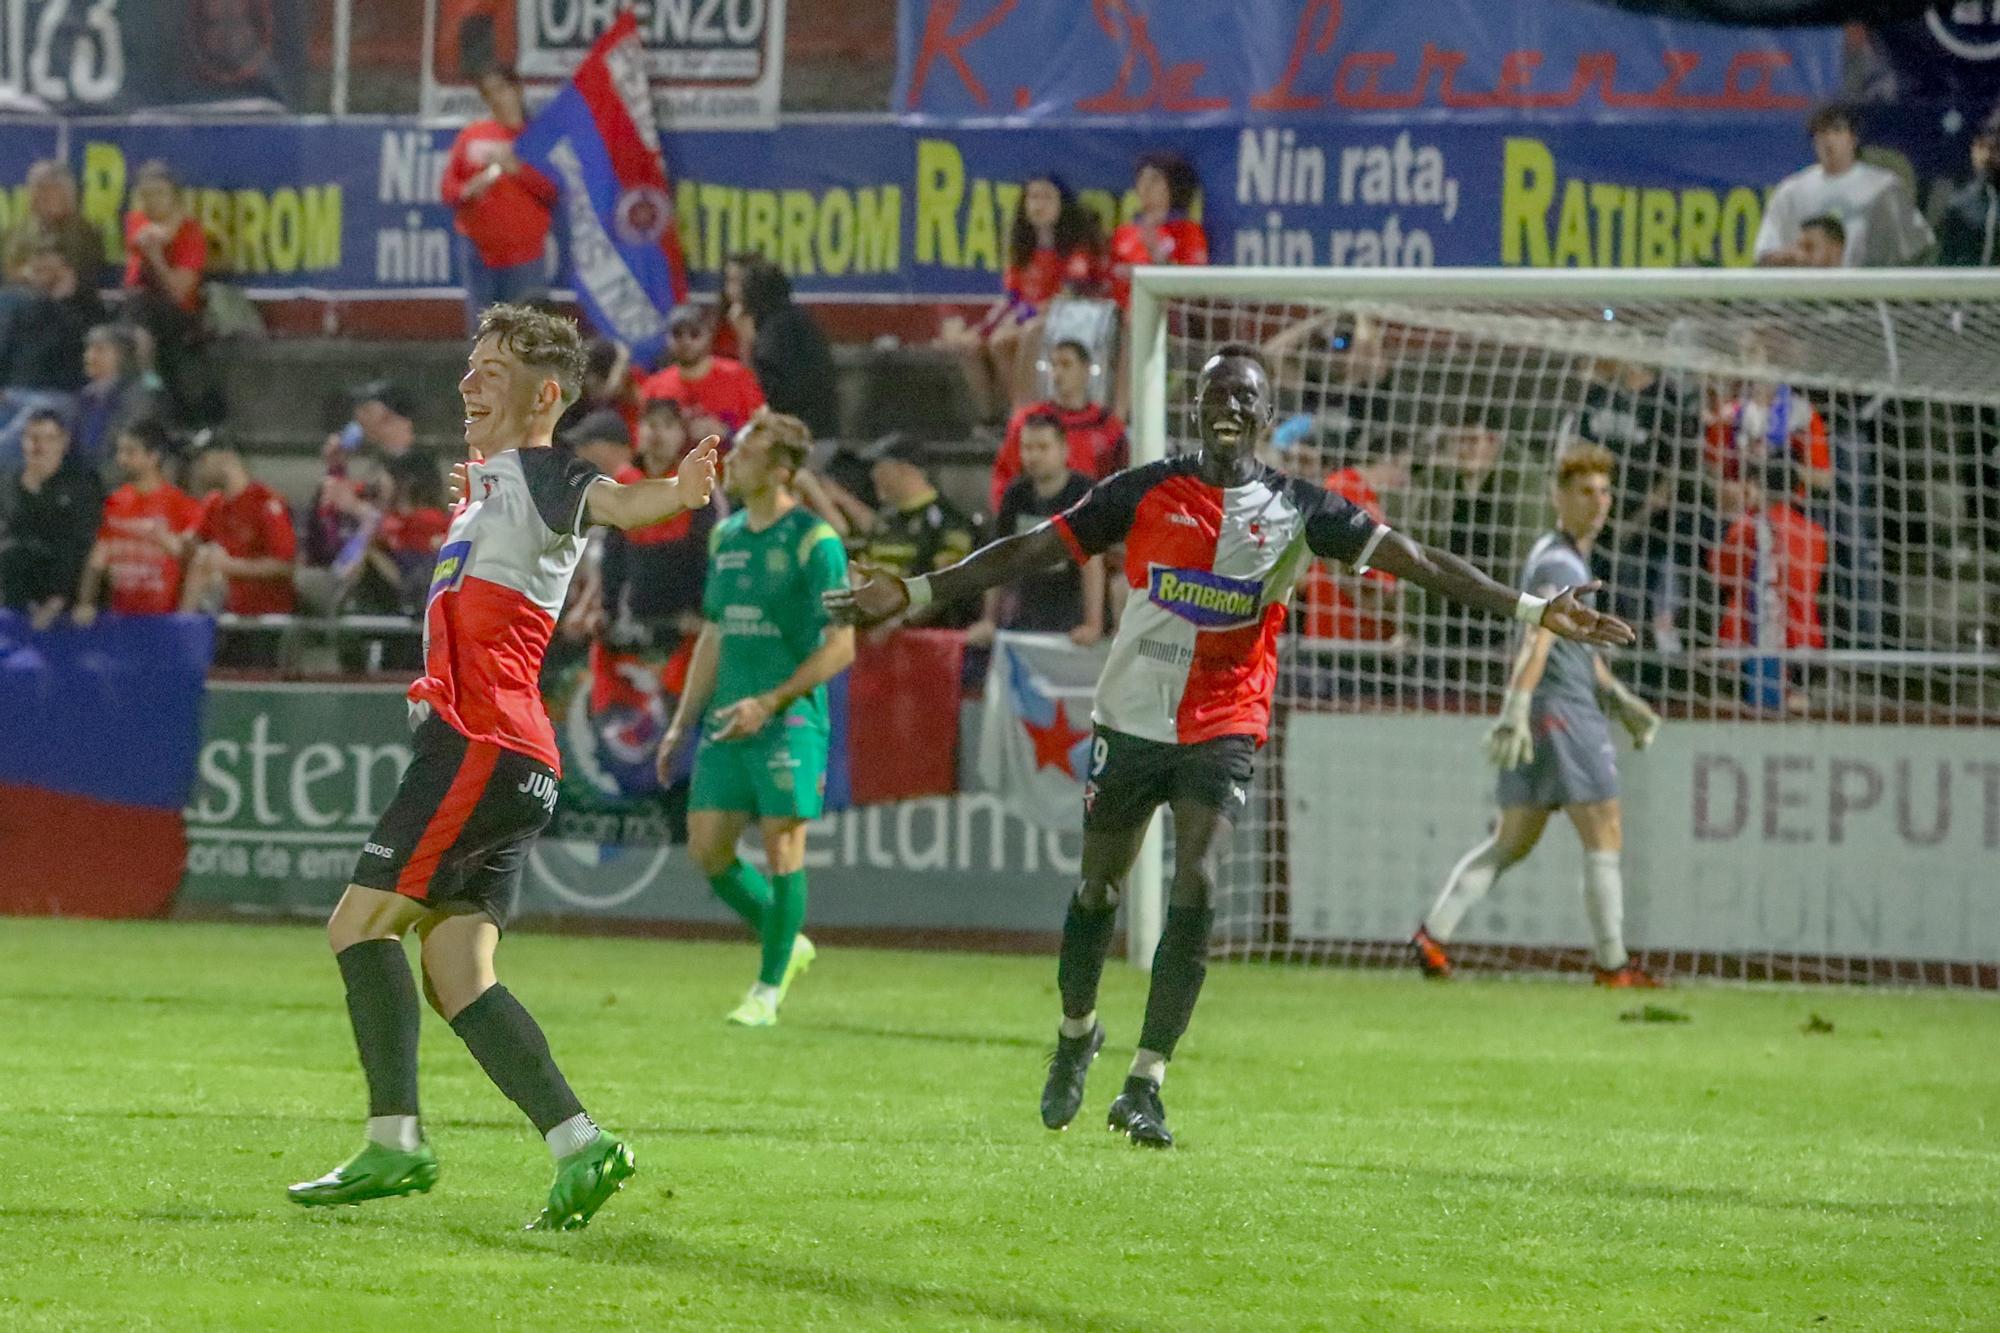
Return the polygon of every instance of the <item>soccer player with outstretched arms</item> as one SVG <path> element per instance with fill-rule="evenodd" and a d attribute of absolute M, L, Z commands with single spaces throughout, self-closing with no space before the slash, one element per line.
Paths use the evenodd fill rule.
<path fill-rule="evenodd" d="M 675 476 L 619 484 L 580 459 L 550 448 L 557 420 L 580 393 L 586 353 L 574 323 L 521 306 L 495 305 L 483 314 L 461 383 L 468 459 L 454 471 L 458 507 L 436 563 L 425 612 L 425 675 L 409 689 L 414 754 L 399 787 L 363 848 L 351 883 L 331 916 L 327 934 L 342 976 L 370 1104 L 363 1148 L 324 1176 L 290 1187 L 290 1198 L 302 1205 L 335 1205 L 428 1191 L 439 1176 L 438 1160 L 420 1127 L 417 1085 L 420 1006 L 402 938 L 413 930 L 421 942 L 424 994 L 495 1083 L 531 1120 L 555 1158 L 555 1178 L 533 1229 L 579 1229 L 637 1168 L 630 1147 L 596 1127 L 558 1068 L 538 1023 L 495 975 L 495 948 L 516 906 L 529 847 L 554 812 L 560 760 L 537 680 L 589 526 L 642 527 L 710 502 L 718 440 L 711 437 L 690 453 Z"/>
<path fill-rule="evenodd" d="M 906 579 L 874 575 L 856 588 L 828 595 L 828 605 L 844 619 L 867 625 L 932 601 L 971 598 L 1067 558 L 1081 562 L 1122 543 L 1129 597 L 1095 694 L 1092 761 L 1085 796 L 1081 884 L 1067 911 L 1058 970 L 1063 1016 L 1040 1107 L 1049 1128 L 1065 1129 L 1081 1107 L 1087 1070 L 1105 1040 L 1095 1003 L 1120 895 L 1150 818 L 1162 803 L 1172 810 L 1176 835 L 1170 894 L 1139 1043 L 1124 1089 L 1111 1106 L 1108 1125 L 1142 1146 L 1172 1146 L 1159 1087 L 1203 985 L 1212 911 L 1212 857 L 1246 804 L 1254 753 L 1266 735 L 1276 671 L 1276 642 L 1293 585 L 1311 554 L 1341 560 L 1357 572 L 1373 567 L 1477 608 L 1541 625 L 1566 638 L 1613 645 L 1632 641 L 1630 627 L 1586 607 L 1571 588 L 1547 598 L 1519 595 L 1454 556 L 1393 532 L 1338 495 L 1260 464 L 1256 449 L 1272 421 L 1273 397 L 1266 368 L 1253 348 L 1231 343 L 1201 368 L 1193 414 L 1201 449 L 1121 472 L 1098 484 L 1070 509 L 1029 532 L 997 541 L 938 573 Z"/>
<path fill-rule="evenodd" d="M 847 560 L 840 538 L 791 488 L 811 449 L 811 435 L 801 419 L 760 410 L 739 433 L 725 464 L 725 489 L 740 508 L 712 532 L 703 608 L 705 624 L 692 655 L 687 683 L 657 753 L 663 784 L 682 738 L 705 721 L 689 792 L 689 852 L 717 894 L 761 939 L 759 978 L 727 1020 L 740 1026 L 771 1027 L 791 983 L 814 960 L 814 945 L 800 930 L 806 911 L 805 841 L 808 823 L 822 814 L 830 739 L 826 684 L 855 658 L 854 630 L 828 623 L 821 595 L 847 585 Z M 767 857 L 768 878 L 737 855 L 739 840 L 753 818 L 757 823 Z"/>
<path fill-rule="evenodd" d="M 1641 751 L 1654 740 L 1662 723 L 1657 713 L 1614 676 L 1589 643 L 1562 642 L 1544 628 L 1530 628 L 1516 656 L 1500 719 L 1487 736 L 1487 754 L 1498 768 L 1499 820 L 1492 834 L 1458 861 L 1438 899 L 1411 939 L 1411 950 L 1427 976 L 1447 978 L 1454 968 L 1445 947 L 1467 910 L 1490 889 L 1500 874 L 1529 855 L 1556 808 L 1567 813 L 1584 848 L 1584 893 L 1593 938 L 1597 983 L 1614 987 L 1653 988 L 1656 980 L 1629 959 L 1622 936 L 1621 813 L 1615 756 L 1606 713 L 1607 706 Z M 1588 578 L 1590 549 L 1610 514 L 1615 458 L 1600 445 L 1570 449 L 1558 459 L 1554 492 L 1558 526 L 1535 543 L 1523 567 L 1522 584 L 1530 594 L 1543 595 Z"/>

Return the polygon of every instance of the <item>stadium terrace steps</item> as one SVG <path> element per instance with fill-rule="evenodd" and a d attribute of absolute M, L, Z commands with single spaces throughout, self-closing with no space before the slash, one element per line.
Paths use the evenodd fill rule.
<path fill-rule="evenodd" d="M 456 341 L 280 338 L 231 342 L 221 356 L 230 411 L 229 434 L 254 457 L 257 473 L 297 504 L 309 497 L 320 474 L 319 453 L 329 432 L 347 419 L 349 389 L 378 378 L 393 378 L 412 396 L 419 441 L 445 452 L 457 445 L 460 435 L 457 383 L 464 366 L 464 347 Z M 943 490 L 981 511 L 994 442 L 975 428 L 969 395 L 954 358 L 932 347 L 837 345 L 834 350 L 844 437 L 866 440 L 897 429 L 935 442 Z"/>
<path fill-rule="evenodd" d="M 459 426 L 456 386 L 464 364 L 464 349 L 457 341 L 377 341 L 334 338 L 282 339 L 232 341 L 222 358 L 233 432 L 247 446 L 264 453 L 296 448 L 317 452 L 327 433 L 346 419 L 348 389 L 375 379 L 391 377 L 413 394 L 418 435 L 435 444 L 456 438 Z M 892 430 L 905 430 L 927 439 L 957 440 L 972 434 L 972 410 L 962 377 L 951 355 L 928 347 L 836 345 L 834 352 L 844 436 L 869 439 Z"/>

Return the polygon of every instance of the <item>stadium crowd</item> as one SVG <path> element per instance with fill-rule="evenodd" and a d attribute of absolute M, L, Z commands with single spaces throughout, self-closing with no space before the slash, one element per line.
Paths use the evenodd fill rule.
<path fill-rule="evenodd" d="M 1286 413 L 1269 459 L 1479 563 L 1505 567 L 1535 516 L 1515 513 L 1564 438 L 1590 439 L 1618 455 L 1615 513 L 1598 561 L 1619 607 L 1662 653 L 1770 641 L 1754 614 L 1759 580 L 1783 590 L 1778 632 L 1787 647 L 1875 647 L 1900 641 L 1893 585 L 1923 562 L 2000 546 L 2000 431 L 1983 416 L 1937 421 L 1798 390 L 1756 367 L 1797 363 L 1800 330 L 1770 329 L 1745 339 L 1741 383 L 1696 385 L 1646 366 L 1598 362 L 1552 433 L 1508 411 L 1435 407 L 1380 325 L 1305 320 L 1266 339 Z M 79 215 L 75 180 L 59 160 L 30 172 L 25 215 L 5 239 L 0 311 L 0 595 L 44 626 L 61 617 L 204 612 L 228 616 L 224 663 L 277 666 L 276 638 L 249 632 L 256 617 L 416 618 L 447 526 L 444 440 L 421 440 L 409 388 L 388 377 L 353 387 L 350 416 L 325 437 L 316 485 L 289 497 L 259 477 L 260 456 L 234 447 L 217 369 L 223 285 L 208 277 L 208 242 L 163 162 L 137 171 L 125 220 L 122 289 L 111 308 L 94 288 L 105 239 Z M 622 345 L 595 339 L 584 397 L 564 417 L 561 441 L 613 476 L 663 475 L 704 435 L 730 438 L 761 411 L 799 418 L 818 442 L 803 495 L 863 561 L 904 573 L 942 568 L 982 539 L 1035 525 L 1129 462 L 1117 337 L 1135 263 L 1206 264 L 1198 179 L 1186 158 L 1161 150 L 1138 159 L 1131 217 L 1111 229 L 1053 172 L 1024 182 L 995 299 L 976 319 L 944 318 L 936 350 L 961 368 L 978 438 L 992 443 L 984 485 L 962 485 L 969 451 L 901 431 L 866 443 L 844 437 L 834 348 L 777 264 L 757 252 L 730 256 L 715 303 L 678 306 L 664 362 L 641 366 Z M 1765 265 L 1994 264 L 2000 253 L 2000 112 L 1973 138 L 1971 181 L 1931 221 L 1917 209 L 1901 176 L 1864 161 L 1853 114 L 1828 107 L 1807 124 L 1815 162 L 1775 185 L 1755 247 Z M 492 299 L 544 299 L 552 188 L 511 151 L 523 120 L 518 80 L 498 70 L 480 82 L 490 113 L 457 136 L 440 187 L 456 218 L 469 315 Z M 561 626 L 602 653 L 685 653 L 712 514 L 596 541 Z M 1093 644 L 1117 617 L 1124 586 L 1096 559 L 973 607 L 927 606 L 914 619 L 986 641 L 998 629 L 1053 631 Z M 1397 645 L 1412 608 L 1387 576 L 1312 569 L 1294 623 L 1308 641 Z M 1422 617 L 1433 645 L 1496 647 L 1505 629 L 1439 613 Z M 1957 483 L 1958 514 L 1939 513 L 1928 499 L 1941 481 Z M 392 669 L 416 665 L 409 634 L 379 661 Z"/>

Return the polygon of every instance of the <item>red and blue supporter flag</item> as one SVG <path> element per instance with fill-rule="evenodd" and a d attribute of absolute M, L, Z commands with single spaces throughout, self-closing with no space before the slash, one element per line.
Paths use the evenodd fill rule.
<path fill-rule="evenodd" d="M 0 611 L 0 912 L 119 917 L 155 916 L 167 910 L 188 857 L 183 812 L 193 787 L 201 741 L 201 709 L 214 641 L 213 620 L 195 616 L 107 617 L 86 631 L 64 626 L 36 633 L 19 613 Z"/>
<path fill-rule="evenodd" d="M 524 128 L 515 145 L 516 154 L 559 185 L 573 286 L 591 324 L 603 335 L 626 345 L 641 364 L 658 364 L 666 349 L 668 312 L 686 293 L 685 269 L 636 17 L 628 10 L 598 39 L 568 85 Z"/>

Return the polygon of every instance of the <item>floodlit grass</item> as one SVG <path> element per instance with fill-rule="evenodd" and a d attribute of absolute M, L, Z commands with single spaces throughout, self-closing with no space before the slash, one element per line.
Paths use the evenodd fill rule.
<path fill-rule="evenodd" d="M 947 1328 L 1996 1328 L 2000 1316 L 2000 1008 L 1991 998 L 1692 988 L 1664 995 L 1691 1023 L 1620 1023 L 1642 999 L 1561 983 L 1422 984 L 1413 977 L 1218 965 L 1164 1093 L 1181 1148 L 1145 1154 L 1100 1129 L 1137 1032 L 1144 977 L 1114 963 L 1103 1005 L 1111 1038 L 1077 1126 L 1051 1136 L 1035 1112 L 1056 1007 L 1052 960 L 824 949 L 773 1031 L 733 1031 L 720 1023 L 755 969 L 752 947 L 516 936 L 502 950 L 508 982 L 540 1018 L 585 1105 L 635 1144 L 642 1171 L 583 1234 L 522 1234 L 549 1176 L 543 1146 L 434 1015 L 425 1014 L 423 1105 L 445 1172 L 432 1195 L 321 1213 L 290 1206 L 282 1187 L 325 1170 L 356 1146 L 365 1105 L 334 967 L 316 930 L 260 926 L 114 925 L 7 920 L 0 939 L 0 1328 L 29 1328 Z"/>

